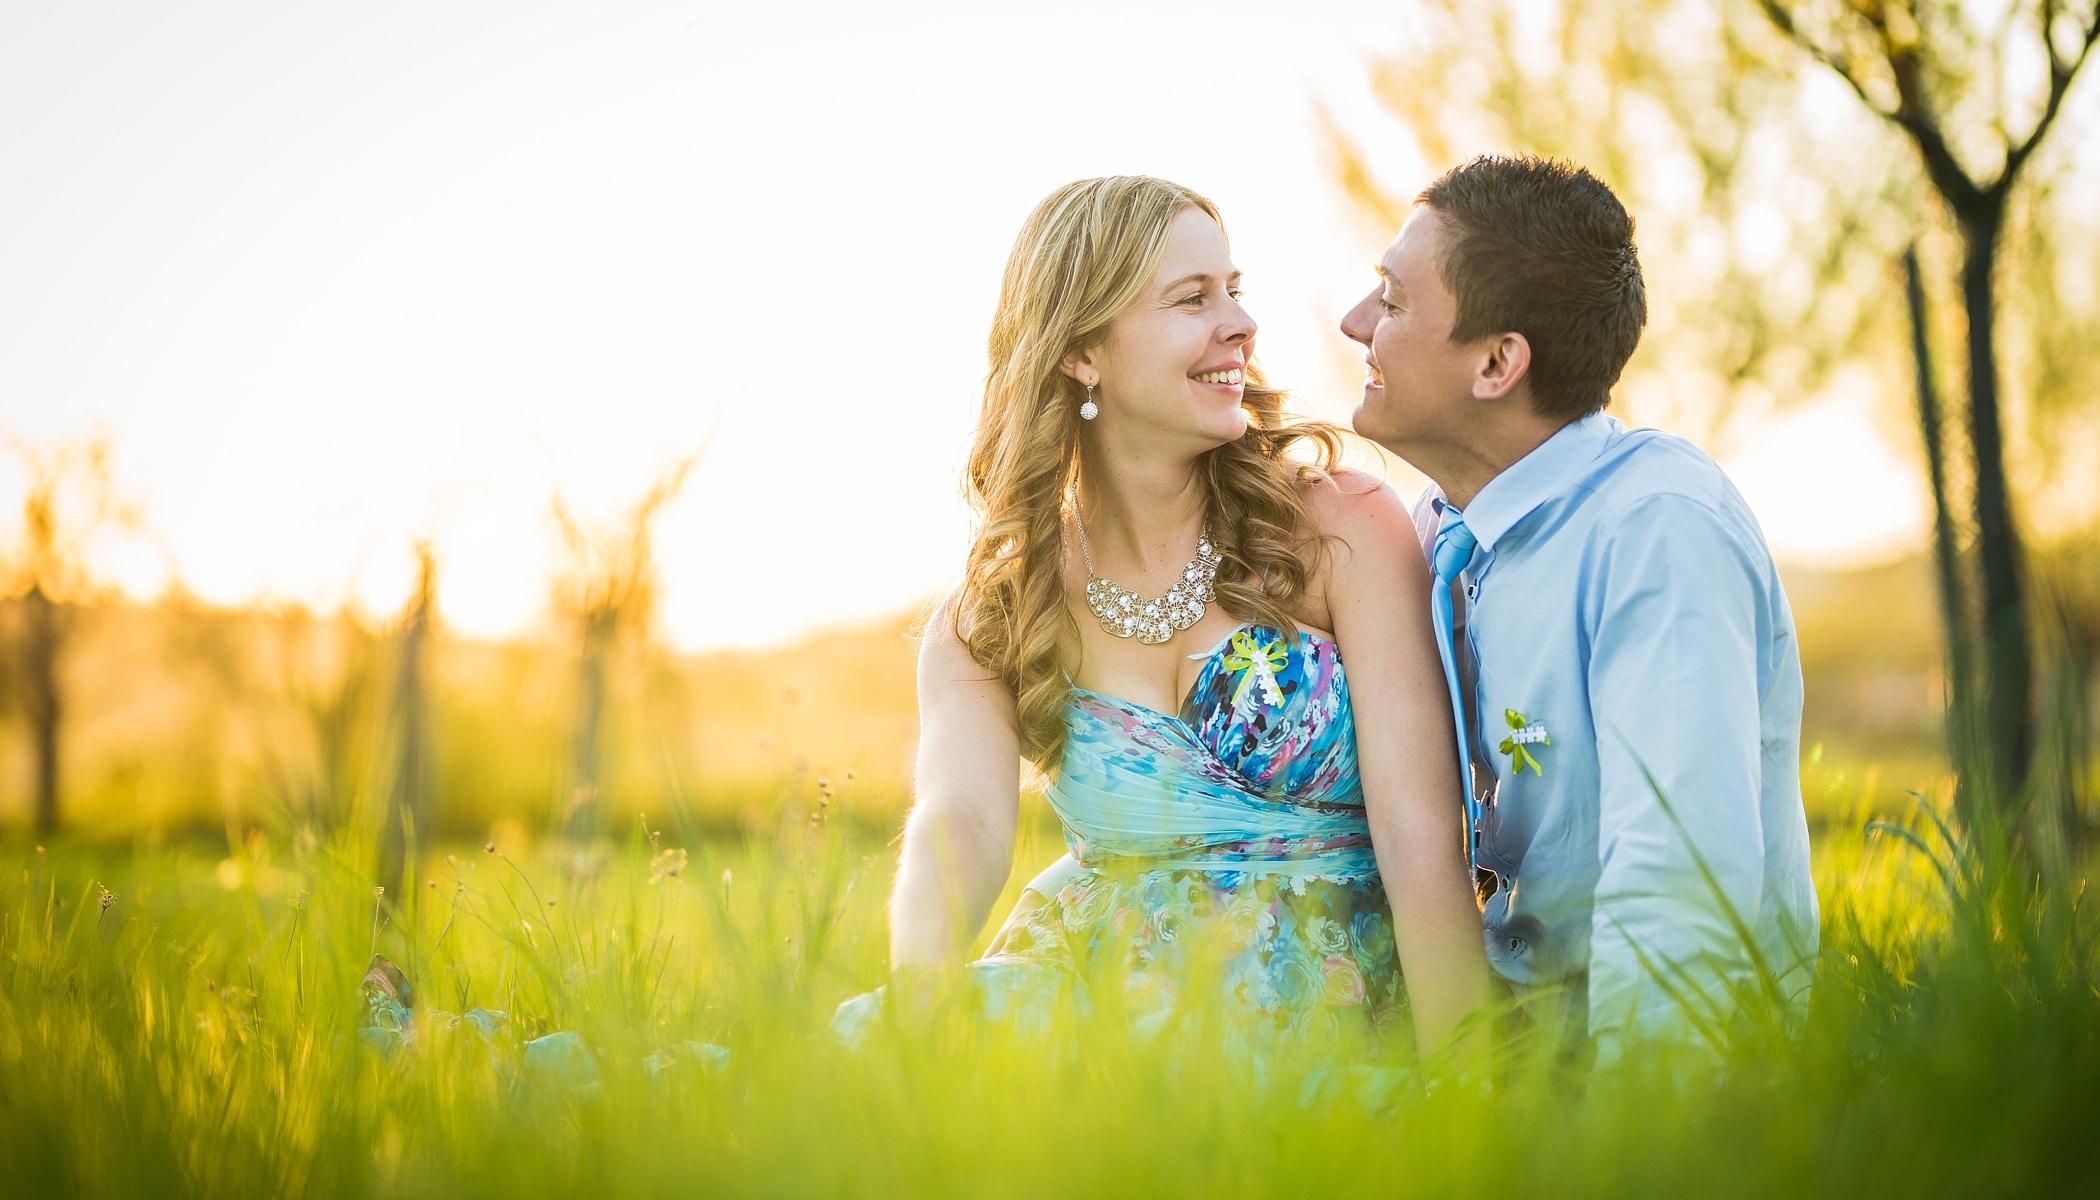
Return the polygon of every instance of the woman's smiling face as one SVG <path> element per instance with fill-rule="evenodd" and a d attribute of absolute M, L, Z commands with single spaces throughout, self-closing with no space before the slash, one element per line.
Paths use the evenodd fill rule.
<path fill-rule="evenodd" d="M 1188 207 L 1176 217 L 1169 231 L 1158 272 L 1142 294 L 1112 321 L 1102 344 L 1079 356 L 1075 378 L 1096 380 L 1103 432 L 1113 425 L 1117 435 L 1146 432 L 1171 441 L 1192 443 L 1195 453 L 1239 438 L 1247 429 L 1248 417 L 1241 404 L 1257 326 L 1239 302 L 1238 278 L 1222 228 L 1200 208 Z"/>

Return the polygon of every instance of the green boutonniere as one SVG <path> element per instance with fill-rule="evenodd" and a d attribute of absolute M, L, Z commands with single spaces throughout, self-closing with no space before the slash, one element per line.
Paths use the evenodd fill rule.
<path fill-rule="evenodd" d="M 1506 709 L 1505 714 L 1506 723 L 1512 732 L 1498 745 L 1499 752 L 1511 758 L 1513 777 L 1528 766 L 1537 775 L 1543 776 L 1543 769 L 1537 757 L 1527 747 L 1535 745 L 1544 746 L 1551 745 L 1550 738 L 1543 723 L 1532 722 L 1522 713 L 1514 709 Z"/>

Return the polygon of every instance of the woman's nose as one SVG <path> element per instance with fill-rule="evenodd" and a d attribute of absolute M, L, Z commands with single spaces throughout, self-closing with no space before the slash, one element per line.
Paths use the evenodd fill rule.
<path fill-rule="evenodd" d="M 1378 292 L 1372 292 L 1345 313 L 1339 327 L 1344 336 L 1367 347 L 1371 346 L 1376 322 L 1371 315 Z"/>

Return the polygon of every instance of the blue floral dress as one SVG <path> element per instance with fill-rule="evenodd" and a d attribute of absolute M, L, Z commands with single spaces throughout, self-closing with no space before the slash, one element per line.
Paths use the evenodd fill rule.
<path fill-rule="evenodd" d="M 1171 714 L 1075 686 L 1067 716 L 1070 741 L 1046 794 L 1064 826 L 1069 855 L 1038 878 L 970 973 L 993 1015 L 1024 1016 L 1066 998 L 1097 1009 L 1106 999 L 1140 1022 L 1162 1022 L 1192 1003 L 1225 1015 L 1240 1031 L 1332 1036 L 1352 1025 L 1380 1032 L 1394 1024 L 1401 995 L 1392 925 L 1367 831 L 1347 683 L 1336 644 L 1320 636 L 1245 624 L 1210 651 L 1179 713 Z M 850 1040 L 877 1015 L 880 1000 L 872 993 L 844 1003 L 833 1027 Z"/>

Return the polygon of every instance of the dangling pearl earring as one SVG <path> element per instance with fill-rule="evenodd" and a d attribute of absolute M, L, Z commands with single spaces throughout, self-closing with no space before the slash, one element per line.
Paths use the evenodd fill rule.
<path fill-rule="evenodd" d="M 1099 414 L 1099 409 L 1093 398 L 1094 384 L 1086 384 L 1086 398 L 1079 408 L 1079 414 L 1083 420 L 1091 421 L 1097 418 Z"/>

